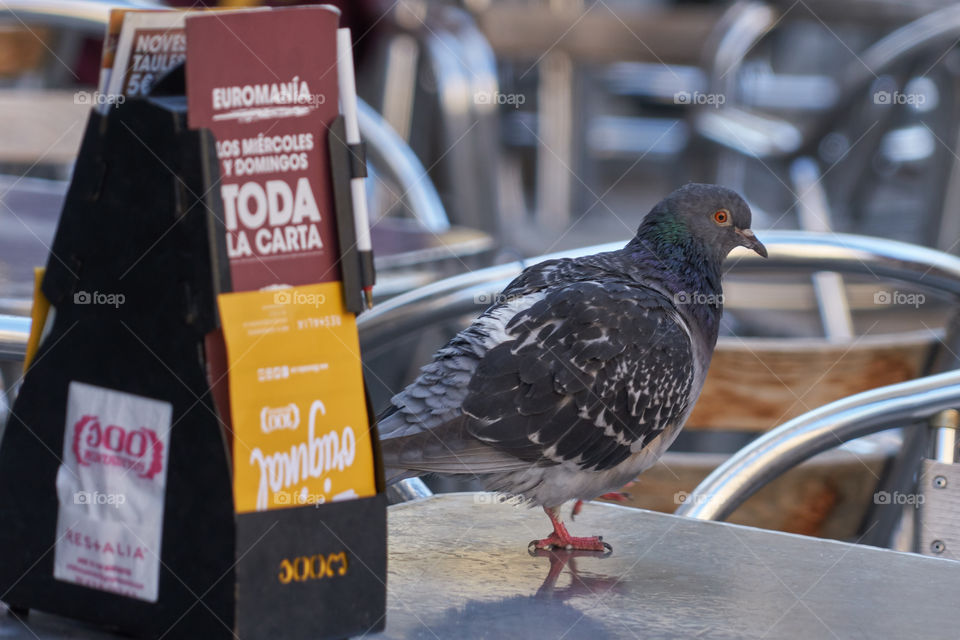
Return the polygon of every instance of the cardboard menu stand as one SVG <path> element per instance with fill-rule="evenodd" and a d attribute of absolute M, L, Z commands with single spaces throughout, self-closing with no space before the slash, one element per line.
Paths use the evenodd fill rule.
<path fill-rule="evenodd" d="M 131 99 L 105 116 L 92 113 L 42 287 L 57 313 L 27 373 L 0 449 L 0 548 L 16 552 L 0 555 L 0 589 L 13 612 L 37 607 L 143 637 L 333 638 L 384 628 L 386 564 L 386 501 L 376 436 L 362 381 L 354 318 L 343 306 L 325 132 L 335 111 L 312 123 L 297 115 L 296 128 L 314 133 L 317 152 L 308 157 L 310 171 L 256 179 L 309 181 L 316 212 L 294 187 L 290 224 L 315 224 L 322 246 L 309 242 L 287 255 L 262 255 L 244 264 L 229 237 L 230 212 L 217 190 L 224 150 L 191 114 L 189 129 L 182 97 Z M 311 7 L 258 14 L 256 29 L 289 62 L 300 60 L 336 29 L 336 12 Z M 225 429 L 210 394 L 210 339 L 222 325 L 230 357 L 233 430 Z M 271 241 L 283 226 L 282 213 L 265 217 Z M 205 51 L 193 34 L 188 37 L 188 65 Z M 309 237 L 312 229 L 280 230 L 280 240 Z M 275 184 L 263 193 L 284 208 L 282 188 Z M 297 286 L 276 291 L 256 289 L 280 282 Z M 245 30 L 241 21 L 230 25 L 235 34 Z M 252 32 L 233 44 L 255 41 Z M 168 79 L 155 92 L 177 85 Z M 289 281 L 270 281 L 266 271 Z M 334 173 L 343 176 L 340 155 Z"/>

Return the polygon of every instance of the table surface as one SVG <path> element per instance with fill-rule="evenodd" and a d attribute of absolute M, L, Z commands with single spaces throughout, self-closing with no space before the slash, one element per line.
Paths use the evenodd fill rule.
<path fill-rule="evenodd" d="M 549 532 L 549 523 L 543 512 L 509 504 L 493 504 L 489 494 L 448 494 L 391 507 L 387 629 L 382 638 L 643 638 L 960 638 L 960 563 L 862 546 L 661 514 L 599 503 L 588 504 L 570 528 L 573 535 L 602 535 L 614 548 L 609 557 L 561 552 L 530 556 L 526 543 Z"/>
<path fill-rule="evenodd" d="M 845 638 L 960 638 L 960 563 L 832 541 L 820 540 L 721 523 L 705 522 L 600 503 L 588 504 L 571 527 L 573 535 L 602 535 L 614 548 L 607 558 L 587 553 L 558 552 L 529 555 L 526 543 L 548 533 L 549 523 L 541 511 L 495 501 L 490 494 L 444 494 L 390 508 L 387 630 L 370 639 L 525 638 Z M 7 616 L 0 616 L 0 638 L 99 639 L 113 636 L 82 629 L 58 617 L 32 612 L 28 628 Z"/>

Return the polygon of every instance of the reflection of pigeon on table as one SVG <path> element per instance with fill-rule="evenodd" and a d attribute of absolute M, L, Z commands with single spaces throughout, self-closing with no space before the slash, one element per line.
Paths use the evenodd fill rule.
<path fill-rule="evenodd" d="M 555 529 L 549 537 L 531 544 L 537 548 L 604 549 L 600 537 L 577 538 L 569 535 L 558 511 L 566 500 L 588 500 L 622 486 L 654 463 L 676 437 L 701 390 L 716 340 L 722 311 L 721 264 L 733 247 L 745 246 L 765 256 L 767 251 L 750 230 L 751 211 L 737 193 L 717 186 L 690 184 L 671 194 L 653 208 L 625 249 L 580 258 L 545 261 L 523 271 L 479 318 L 438 351 L 414 383 L 392 399 L 393 407 L 379 420 L 384 462 L 390 481 L 423 473 L 484 475 L 488 489 L 520 497 L 544 508 Z"/>
<path fill-rule="evenodd" d="M 540 549 L 532 552 L 534 556 L 546 557 L 550 562 L 548 573 L 542 584 L 538 589 L 535 597 L 539 599 L 549 599 L 564 600 L 569 598 L 594 595 L 601 592 L 606 597 L 611 594 L 627 593 L 628 590 L 622 576 L 613 576 L 588 572 L 581 572 L 578 568 L 576 558 L 581 557 L 593 557 L 602 558 L 607 556 L 607 551 L 557 551 Z M 558 588 L 557 583 L 564 568 L 569 569 L 570 581 L 568 586 Z"/>

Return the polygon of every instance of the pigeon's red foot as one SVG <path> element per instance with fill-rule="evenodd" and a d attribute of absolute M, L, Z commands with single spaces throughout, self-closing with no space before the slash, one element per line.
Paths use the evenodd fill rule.
<path fill-rule="evenodd" d="M 537 550 L 564 550 L 605 551 L 611 546 L 603 542 L 601 536 L 585 537 L 561 536 L 555 533 L 553 533 L 546 538 L 532 541 L 530 547 Z"/>
<path fill-rule="evenodd" d="M 529 545 L 529 550 L 544 550 L 559 549 L 589 551 L 612 551 L 612 547 L 607 543 L 603 542 L 602 537 L 598 536 L 586 537 L 574 537 L 570 535 L 559 515 L 559 508 L 552 508 L 544 507 L 544 510 L 550 519 L 554 527 L 554 531 L 546 538 L 532 541 Z"/>

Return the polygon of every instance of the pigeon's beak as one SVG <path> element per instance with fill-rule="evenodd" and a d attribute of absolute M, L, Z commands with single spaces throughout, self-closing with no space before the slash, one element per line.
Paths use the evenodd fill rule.
<path fill-rule="evenodd" d="M 764 258 L 768 258 L 768 253 L 766 248 L 756 237 L 754 233 L 750 228 L 742 229 L 736 228 L 735 231 L 740 238 L 740 245 L 752 250 Z"/>

